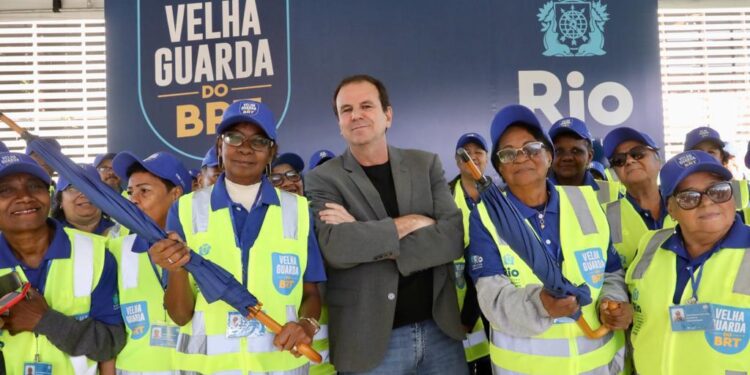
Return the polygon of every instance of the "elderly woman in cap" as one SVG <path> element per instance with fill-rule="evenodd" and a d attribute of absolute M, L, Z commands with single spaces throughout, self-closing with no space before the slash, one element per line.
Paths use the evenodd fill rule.
<path fill-rule="evenodd" d="M 115 366 L 120 374 L 155 374 L 173 372 L 176 367 L 176 347 L 179 328 L 169 317 L 164 306 L 164 288 L 167 280 L 164 270 L 152 262 L 147 251 L 150 243 L 135 234 L 129 234 L 127 228 L 121 228 L 109 238 L 108 247 L 117 260 L 119 265 L 118 282 L 120 301 L 120 311 L 125 318 L 128 341 L 117 358 Z M 166 225 L 166 217 L 171 206 L 182 194 L 191 192 L 191 181 L 188 171 L 175 156 L 167 152 L 158 152 L 142 160 L 126 150 L 113 159 L 112 166 L 118 177 L 127 182 L 127 193 L 133 203 L 163 229 Z"/>
<path fill-rule="evenodd" d="M 609 224 L 613 243 L 619 254 L 623 267 L 627 269 L 635 256 L 640 238 L 648 231 L 674 227 L 675 223 L 667 214 L 665 199 L 660 193 L 657 179 L 661 162 L 656 144 L 647 134 L 628 127 L 620 127 L 607 134 L 604 140 L 604 153 L 619 179 L 626 188 L 626 193 L 624 197 L 605 205 L 605 210 Z"/>
<path fill-rule="evenodd" d="M 61 175 L 58 181 L 57 191 L 54 196 L 54 205 L 51 216 L 62 223 L 66 227 L 74 228 L 82 231 L 99 235 L 106 235 L 115 224 L 108 216 L 104 215 L 100 209 L 91 203 L 87 197 Z M 92 165 L 82 164 L 83 172 L 91 179 L 96 180 L 99 176 L 96 170 Z"/>
<path fill-rule="evenodd" d="M 627 272 L 626 278 L 636 311 L 631 337 L 636 371 L 641 374 L 747 374 L 750 370 L 750 352 L 747 327 L 750 320 L 750 229 L 741 222 L 736 214 L 732 200 L 731 173 L 710 155 L 700 151 L 688 151 L 677 155 L 666 163 L 660 172 L 662 196 L 666 198 L 668 212 L 678 223 L 676 228 L 649 232 L 641 240 L 639 252 Z"/>
<path fill-rule="evenodd" d="M 182 327 L 177 359 L 178 369 L 208 374 L 224 372 L 259 373 L 300 373 L 305 371 L 308 363 L 294 348 L 299 343 L 309 344 L 319 329 L 320 299 L 317 283 L 325 280 L 322 259 L 313 230 L 306 198 L 273 188 L 265 173 L 277 150 L 274 116 L 265 104 L 248 100 L 240 100 L 228 106 L 216 130 L 218 137 L 216 145 L 220 165 L 224 170 L 213 186 L 181 197 L 170 209 L 166 227 L 173 232 L 170 238 L 156 243 L 149 251 L 156 264 L 169 271 L 165 302 L 170 317 Z M 263 303 L 263 310 L 283 326 L 281 332 L 275 335 L 255 320 L 247 320 L 229 305 L 220 301 L 209 304 L 182 267 L 189 259 L 188 247 L 179 238 L 184 238 L 187 245 L 230 273 Z"/>
<path fill-rule="evenodd" d="M 717 131 L 709 127 L 698 127 L 687 133 L 685 138 L 684 151 L 695 150 L 700 150 L 707 153 L 716 159 L 726 168 L 728 165 L 731 154 L 725 149 L 726 144 L 721 138 Z M 748 190 L 748 181 L 744 180 L 732 180 L 732 186 L 735 191 L 733 200 L 735 204 L 735 208 L 739 210 L 747 207 L 750 200 L 750 193 Z"/>
<path fill-rule="evenodd" d="M 270 181 L 275 187 L 294 194 L 303 195 L 304 191 L 302 177 L 302 172 L 305 166 L 301 157 L 294 153 L 285 153 L 278 156 L 271 165 L 272 169 L 268 177 Z"/>
<path fill-rule="evenodd" d="M 17 271 L 23 280 L 32 284 L 29 296 L 10 309 L 9 314 L 0 316 L 0 332 L 4 346 L 5 366 L 9 374 L 20 374 L 32 369 L 35 374 L 90 374 L 96 371 L 97 363 L 112 360 L 124 345 L 125 337 L 117 300 L 116 262 L 112 255 L 106 251 L 104 238 L 62 226 L 56 221 L 47 217 L 50 205 L 49 185 L 50 179 L 46 171 L 27 155 L 3 152 L 0 156 L 0 269 L 0 276 Z"/>
<path fill-rule="evenodd" d="M 476 289 L 473 282 L 469 280 L 470 276 L 466 264 L 465 257 L 461 256 L 453 262 L 454 268 L 455 282 L 461 316 L 461 323 L 466 333 L 466 337 L 463 341 L 464 350 L 468 365 L 470 374 L 491 374 L 491 366 L 489 358 L 489 346 L 484 323 L 481 318 L 481 312 L 477 299 Z M 469 245 L 469 216 L 480 200 L 478 188 L 469 168 L 456 155 L 456 162 L 459 169 L 459 175 L 449 182 L 449 187 L 454 199 L 462 214 L 464 231 L 464 248 Z M 485 139 L 479 133 L 465 133 L 460 137 L 456 145 L 456 150 L 464 149 L 481 172 L 484 173 L 488 162 L 488 149 Z"/>
<path fill-rule="evenodd" d="M 622 330 L 630 325 L 632 314 L 619 260 L 611 243 L 607 223 L 593 190 L 588 186 L 554 186 L 546 178 L 553 156 L 553 147 L 534 114 L 527 107 L 512 105 L 501 110 L 494 118 L 491 129 L 493 144 L 492 160 L 494 166 L 508 184 L 507 196 L 531 229 L 543 242 L 545 249 L 567 279 L 574 283 L 588 285 L 594 303 L 580 307 L 573 296 L 558 299 L 545 290 L 530 268 L 516 252 L 525 250 L 511 248 L 499 235 L 482 202 L 470 216 L 470 243 L 467 249 L 472 277 L 476 282 L 479 303 L 492 328 L 490 357 L 496 374 L 572 374 L 585 373 L 608 374 L 624 371 L 625 339 Z M 595 330 L 602 324 L 616 330 L 599 339 L 589 339 L 569 316 L 579 309 Z M 612 310 L 597 306 L 603 301 L 618 301 L 617 308 Z"/>

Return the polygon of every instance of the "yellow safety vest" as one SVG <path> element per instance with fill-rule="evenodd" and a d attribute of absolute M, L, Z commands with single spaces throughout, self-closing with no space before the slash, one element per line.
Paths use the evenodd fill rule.
<path fill-rule="evenodd" d="M 610 229 L 612 242 L 620 257 L 623 268 L 627 269 L 637 253 L 639 242 L 642 236 L 649 231 L 643 220 L 634 207 L 625 196 L 615 201 L 605 204 L 604 208 Z M 662 228 L 675 228 L 676 222 L 665 212 L 660 213 L 665 216 L 663 223 Z"/>
<path fill-rule="evenodd" d="M 139 253 L 133 252 L 132 248 L 137 235 L 131 234 L 108 239 L 108 246 L 118 263 L 118 286 L 121 310 L 125 323 L 127 335 L 126 345 L 118 355 L 116 361 L 116 367 L 119 375 L 136 375 L 161 374 L 175 369 L 175 346 L 166 347 L 171 341 L 176 345 L 178 333 L 177 325 L 170 319 L 164 307 L 164 291 L 155 273 L 147 252 Z M 160 273 L 164 271 L 160 267 L 155 266 Z"/>
<path fill-rule="evenodd" d="M 617 181 L 613 181 L 595 180 L 600 189 L 596 191 L 597 198 L 600 204 L 603 204 L 615 201 L 620 197 L 621 192 L 623 188 L 621 183 Z"/>
<path fill-rule="evenodd" d="M 467 362 L 471 362 L 483 357 L 489 355 L 489 342 L 485 332 L 482 319 L 478 319 L 471 331 L 466 336 L 463 342 Z M 455 284 L 457 293 L 459 307 L 459 311 L 463 309 L 467 288 L 466 283 L 471 281 L 465 279 L 465 258 L 462 256 L 454 261 Z M 460 178 L 455 185 L 454 199 L 462 214 L 464 233 L 464 247 L 467 247 L 469 243 L 469 218 L 471 211 L 466 202 Z"/>
<path fill-rule="evenodd" d="M 750 194 L 747 180 L 732 180 L 731 182 L 733 190 L 733 196 L 736 210 L 747 208 L 750 203 Z"/>
<path fill-rule="evenodd" d="M 287 351 L 280 351 L 272 345 L 275 335 L 256 320 L 245 322 L 237 321 L 236 310 L 222 301 L 208 303 L 198 290 L 192 321 L 182 327 L 177 349 L 177 361 L 179 369 L 209 374 L 226 371 L 259 372 L 273 372 L 277 374 L 308 373 L 307 358 L 296 358 Z M 281 205 L 269 205 L 257 238 L 249 251 L 248 288 L 263 305 L 263 310 L 282 325 L 290 321 L 296 321 L 302 298 L 304 272 L 307 265 L 307 245 L 310 219 L 306 198 L 275 189 Z M 242 282 L 241 250 L 236 245 L 231 215 L 228 207 L 212 211 L 210 204 L 212 187 L 181 196 L 179 206 L 179 218 L 183 228 L 188 246 L 234 275 L 237 280 Z M 250 327 L 250 336 L 237 338 L 227 337 L 229 324 L 235 325 L 242 324 Z"/>
<path fill-rule="evenodd" d="M 71 257 L 64 259 L 52 259 L 49 266 L 44 293 L 44 297 L 50 308 L 67 316 L 82 320 L 89 316 L 91 304 L 91 294 L 98 284 L 103 271 L 106 248 L 106 238 L 70 228 L 63 228 L 71 243 Z M 97 363 L 83 356 L 71 356 L 61 351 L 44 336 L 28 332 L 20 333 L 14 336 L 0 330 L 0 339 L 5 345 L 2 350 L 5 358 L 8 375 L 27 375 L 23 372 L 25 363 L 33 363 L 38 349 L 40 362 L 51 364 L 53 374 L 68 374 L 85 375 L 97 373 Z M 26 276 L 20 267 L 0 269 L 0 276 L 16 270 L 26 282 Z"/>
<path fill-rule="evenodd" d="M 589 339 L 572 319 L 562 318 L 542 334 L 532 337 L 519 337 L 508 335 L 493 327 L 490 353 L 495 373 L 532 374 L 578 374 L 582 373 L 603 374 L 624 372 L 625 340 L 623 331 L 612 332 L 599 339 Z M 563 257 L 562 274 L 575 285 L 585 283 L 590 287 L 592 300 L 597 302 L 602 288 L 609 242 L 609 229 L 604 215 L 600 208 L 593 190 L 590 186 L 556 186 L 560 199 L 560 238 Z M 497 233 L 484 204 L 480 203 L 477 207 L 482 222 L 492 236 L 498 249 L 506 271 L 506 275 L 517 289 L 532 284 L 542 284 L 531 269 Z M 583 307 L 583 316 L 593 329 L 597 329 L 600 325 L 596 302 Z"/>
<path fill-rule="evenodd" d="M 614 172 L 613 168 L 606 168 L 605 170 L 605 174 L 607 178 L 608 181 L 616 182 L 620 182 L 619 178 L 616 173 L 617 172 Z"/>
<path fill-rule="evenodd" d="M 662 248 L 662 244 L 675 232 L 671 228 L 649 232 L 641 241 L 643 249 L 636 257 L 626 275 L 626 280 L 632 297 L 635 313 L 631 337 L 635 367 L 638 373 L 643 375 L 702 374 L 750 374 L 750 350 L 748 346 L 750 319 L 750 249 L 738 249 L 724 248 L 719 250 L 704 262 L 698 296 L 700 303 L 710 303 L 714 306 L 713 317 L 714 329 L 707 331 L 694 331 L 672 332 L 669 309 L 672 304 L 676 281 L 676 253 Z M 681 297 L 681 304 L 685 304 L 692 296 L 692 285 L 688 282 Z"/>

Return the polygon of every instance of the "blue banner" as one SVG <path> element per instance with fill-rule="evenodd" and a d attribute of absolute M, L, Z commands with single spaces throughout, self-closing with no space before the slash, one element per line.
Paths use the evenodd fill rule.
<path fill-rule="evenodd" d="M 215 128 L 226 105 L 237 99 L 252 98 L 269 104 L 277 116 L 280 151 L 297 153 L 307 160 L 314 150 L 325 148 L 340 154 L 345 148 L 332 107 L 332 92 L 340 80 L 349 74 L 368 73 L 382 80 L 388 88 L 394 110 L 394 123 L 388 134 L 389 143 L 399 146 L 429 150 L 440 154 L 449 175 L 457 171 L 453 157 L 455 142 L 462 133 L 473 131 L 488 135 L 491 118 L 503 106 L 517 102 L 533 108 L 545 126 L 566 115 L 584 119 L 594 136 L 602 137 L 615 126 L 626 125 L 647 132 L 661 145 L 663 137 L 656 0 L 625 2 L 590 0 L 522 0 L 457 2 L 413 1 L 349 1 L 235 0 L 213 1 L 122 0 L 106 2 L 108 144 L 111 151 L 130 150 L 142 156 L 165 149 L 182 156 L 192 168 L 215 141 Z"/>

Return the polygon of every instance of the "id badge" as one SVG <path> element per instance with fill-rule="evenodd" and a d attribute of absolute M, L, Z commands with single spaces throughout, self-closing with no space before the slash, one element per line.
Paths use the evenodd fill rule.
<path fill-rule="evenodd" d="M 48 363 L 40 362 L 25 362 L 23 366 L 23 375 L 52 375 L 52 364 Z"/>
<path fill-rule="evenodd" d="M 249 320 L 237 312 L 229 312 L 228 315 L 227 321 L 226 338 L 255 337 L 263 336 L 266 333 L 265 328 L 259 321 L 255 319 Z"/>
<path fill-rule="evenodd" d="M 177 348 L 177 341 L 179 333 L 179 327 L 162 323 L 157 323 L 151 326 L 150 346 L 173 348 Z"/>
<path fill-rule="evenodd" d="M 713 329 L 712 309 L 711 304 L 705 303 L 699 303 L 697 304 L 677 305 L 669 307 L 669 315 L 671 323 L 672 332 L 689 331 L 703 331 Z"/>

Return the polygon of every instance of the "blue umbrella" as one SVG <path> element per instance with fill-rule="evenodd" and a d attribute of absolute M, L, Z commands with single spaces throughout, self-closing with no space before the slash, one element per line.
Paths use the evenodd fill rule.
<path fill-rule="evenodd" d="M 575 296 L 580 306 L 589 305 L 592 301 L 589 287 L 585 283 L 577 286 L 573 284 L 563 276 L 562 271 L 555 260 L 546 250 L 540 239 L 527 224 L 525 219 L 517 209 L 490 179 L 482 175 L 464 148 L 458 148 L 456 154 L 462 162 L 468 166 L 477 182 L 482 203 L 484 204 L 498 234 L 531 269 L 544 286 L 554 297 L 561 298 L 569 296 Z M 588 336 L 593 337 L 606 334 L 610 330 L 593 332 L 583 319 L 580 309 L 570 317 L 578 321 L 579 325 L 586 324 L 581 327 Z"/>
<path fill-rule="evenodd" d="M 99 179 L 88 176 L 81 167 L 65 156 L 62 152 L 18 125 L 12 120 L 0 112 L 0 119 L 22 136 L 30 150 L 39 155 L 53 168 L 64 177 L 98 207 L 121 224 L 151 243 L 167 238 L 166 232 L 141 210 Z M 189 262 L 184 266 L 194 277 L 204 297 L 209 303 L 221 300 L 233 307 L 242 314 L 259 320 L 276 334 L 282 327 L 271 318 L 261 311 L 261 304 L 232 274 L 191 250 Z M 298 351 L 313 361 L 319 363 L 321 359 L 320 355 L 307 345 L 299 345 Z"/>

